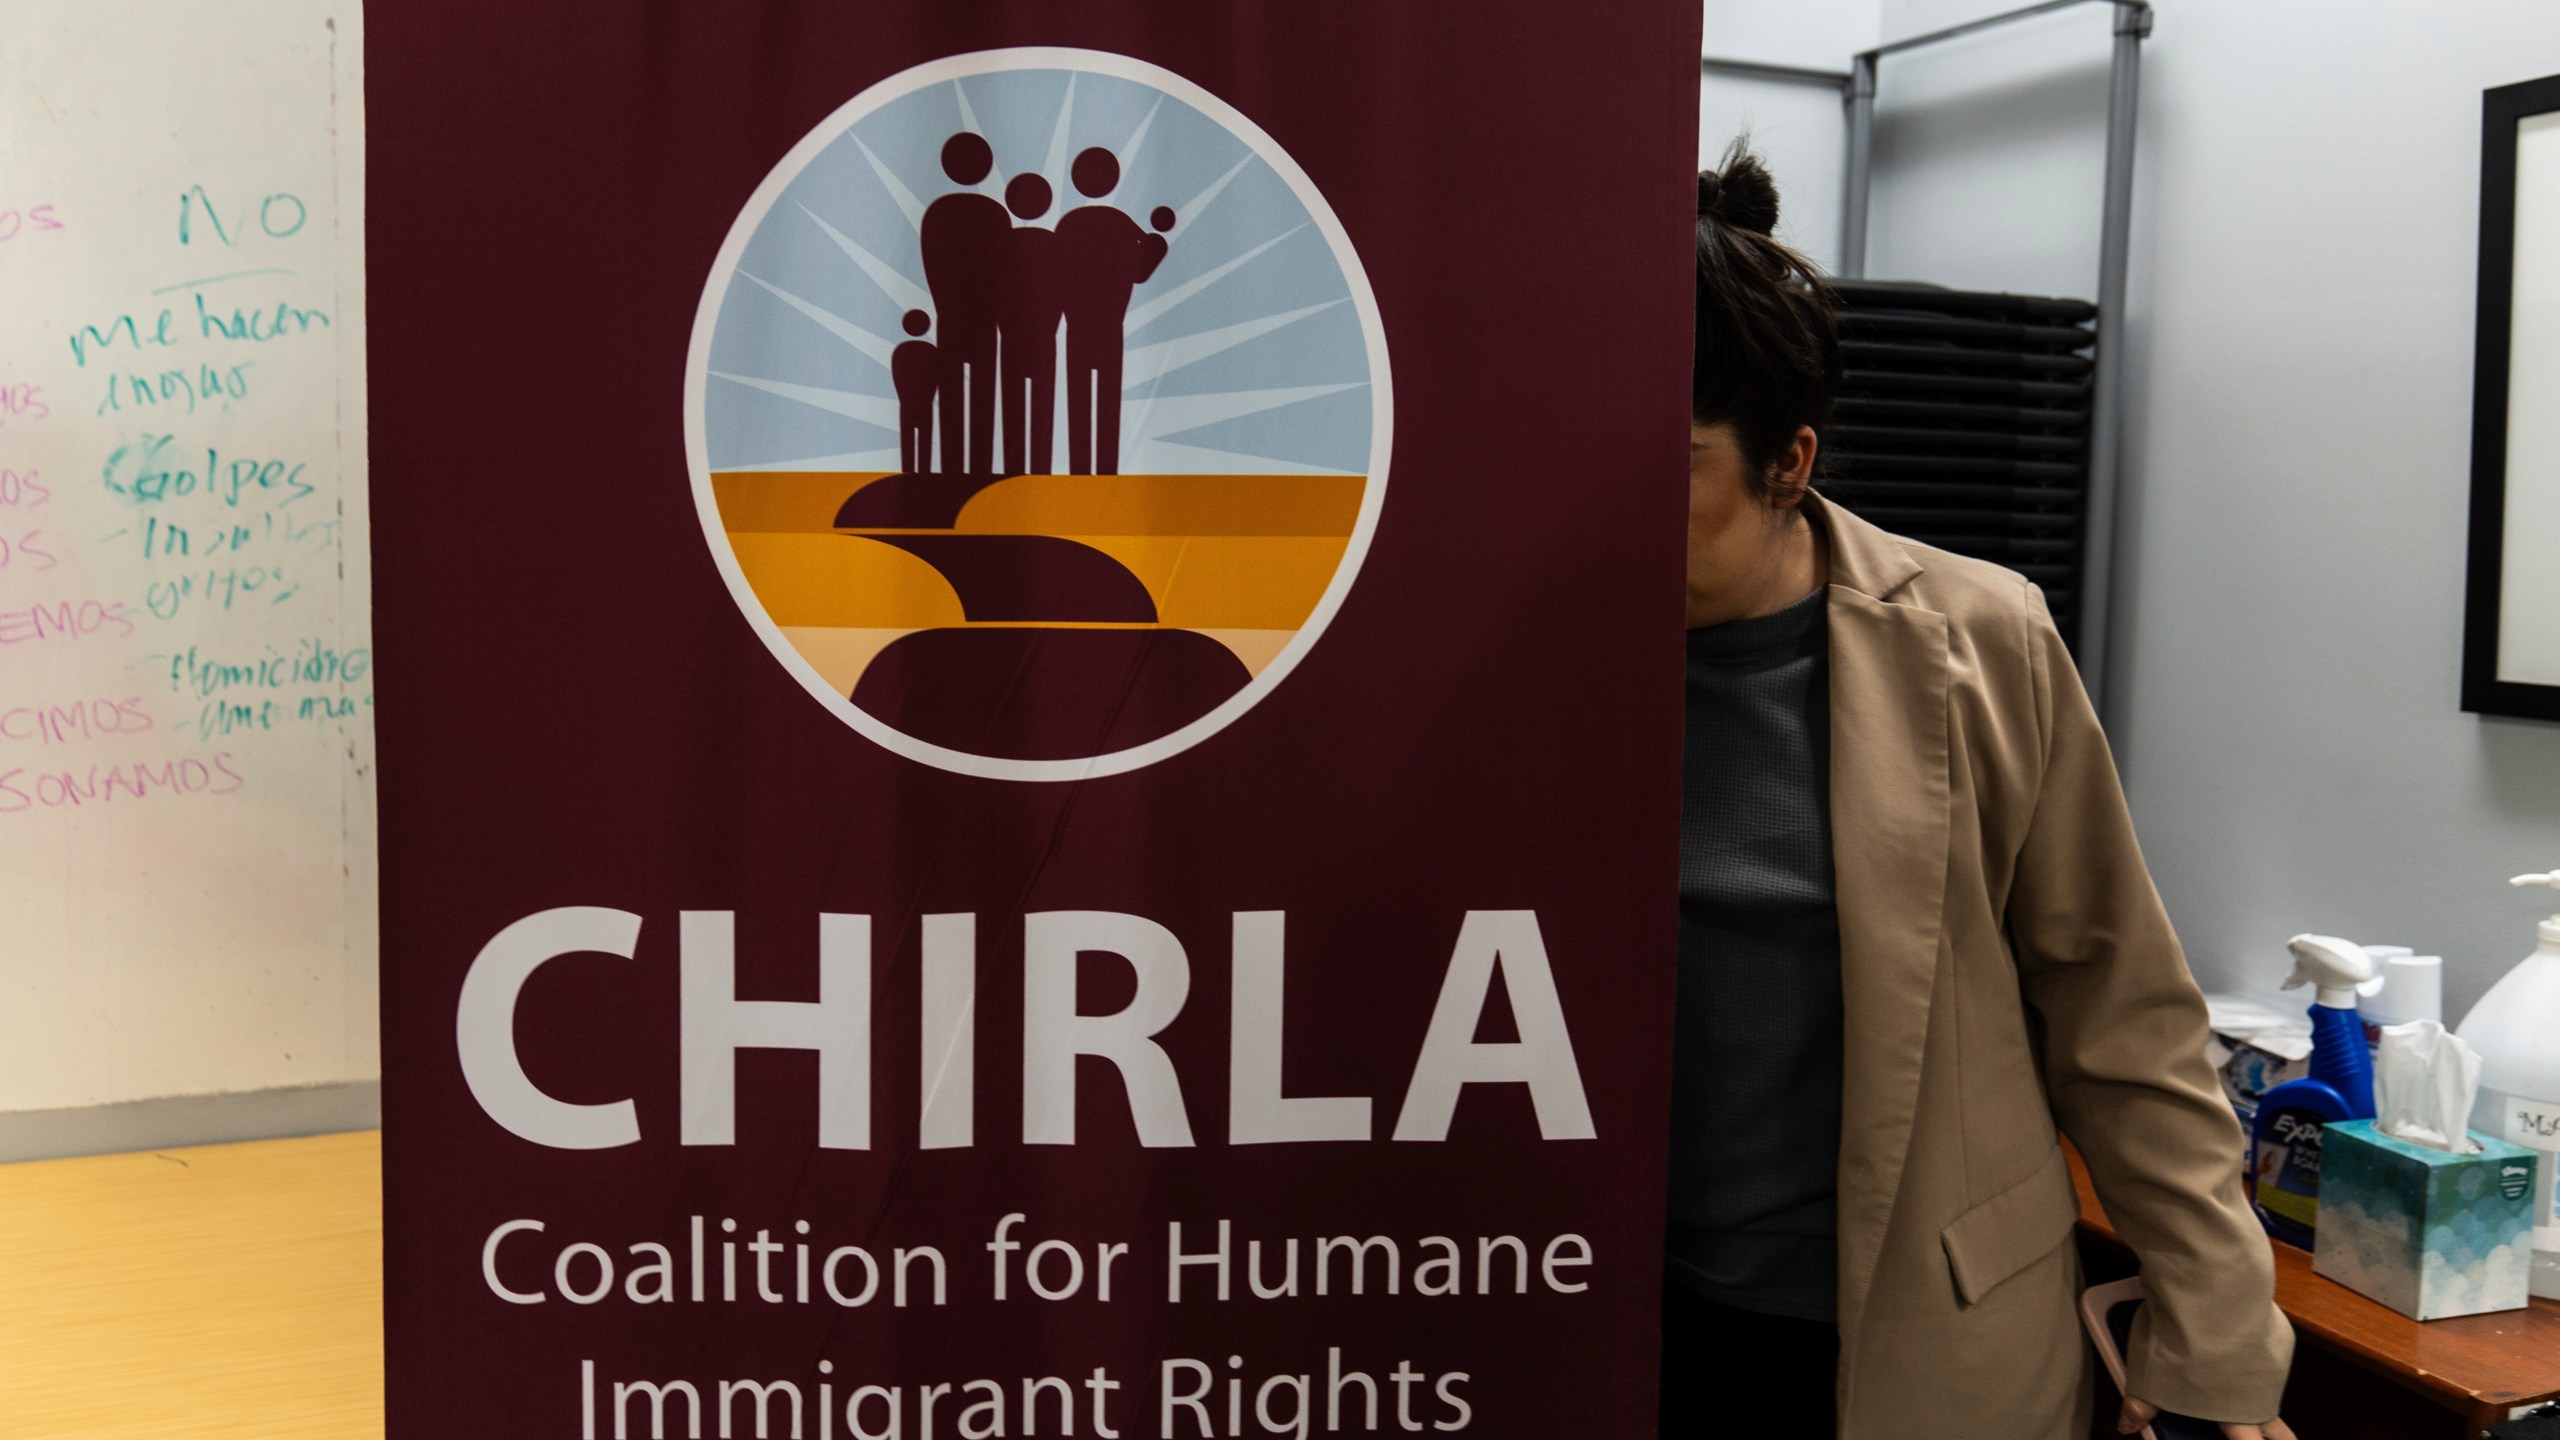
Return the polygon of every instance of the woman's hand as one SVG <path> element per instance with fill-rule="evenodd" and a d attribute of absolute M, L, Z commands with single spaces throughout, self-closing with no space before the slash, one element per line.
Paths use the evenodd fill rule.
<path fill-rule="evenodd" d="M 2279 1417 L 2260 1424 L 2222 1422 L 2220 1427 L 2226 1440 L 2297 1440 L 2296 1436 Z M 2119 1434 L 2136 1434 L 2160 1413 L 2159 1407 L 2139 1399 L 2128 1397 L 2123 1400 L 2117 1424 Z"/>

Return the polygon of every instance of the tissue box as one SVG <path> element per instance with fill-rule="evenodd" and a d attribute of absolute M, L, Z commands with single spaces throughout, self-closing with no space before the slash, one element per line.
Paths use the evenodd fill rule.
<path fill-rule="evenodd" d="M 2380 1134 L 2372 1121 L 2333 1122 L 2324 1127 L 2313 1270 L 2415 1319 L 2424 1320 L 2525 1307 L 2532 1256 L 2530 1204 L 2536 1156 L 2520 1147 L 2473 1133 L 2482 1152 L 2458 1156 Z"/>

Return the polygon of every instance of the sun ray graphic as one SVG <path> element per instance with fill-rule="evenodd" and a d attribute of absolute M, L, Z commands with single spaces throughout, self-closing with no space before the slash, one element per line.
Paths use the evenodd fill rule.
<path fill-rule="evenodd" d="M 931 309 L 931 299 L 925 287 L 860 245 L 803 204 L 800 208 L 856 266 L 902 309 Z"/>
<path fill-rule="evenodd" d="M 1222 281 L 1250 262 L 1306 228 L 1303 222 L 1146 302 L 1130 308 L 1123 330 L 1123 334 L 1133 334 L 1157 318 Z"/>
<path fill-rule="evenodd" d="M 1067 194 L 1067 162 L 1070 126 L 1076 89 L 1076 76 L 1071 72 L 1052 132 L 1041 172 L 1055 197 L 1063 202 Z"/>
<path fill-rule="evenodd" d="M 964 85 L 956 78 L 952 81 L 964 129 L 993 139 L 988 130 L 979 120 Z M 1007 178 L 999 160 L 980 184 L 970 188 L 1000 198 Z"/>
<path fill-rule="evenodd" d="M 1282 313 L 1179 336 L 1126 350 L 1124 365 L 1124 395 L 1152 385 L 1166 374 L 1346 303 L 1348 298 L 1337 298 Z"/>
<path fill-rule="evenodd" d="M 1176 213 L 1187 223 L 1186 228 L 1193 226 L 1225 190 L 1255 161 L 1255 157 L 1249 153 L 1198 193 L 1176 208 Z M 1179 231 L 1175 240 L 1178 244 Z"/>
<path fill-rule="evenodd" d="M 722 467 L 724 473 L 780 473 L 822 471 L 847 472 L 895 472 L 901 465 L 901 454 L 896 448 L 874 450 L 726 465 Z"/>
<path fill-rule="evenodd" d="M 1161 462 L 1165 473 L 1287 475 L 1350 475 L 1358 472 L 1314 464 L 1202 447 L 1163 440 L 1148 441 L 1148 448 Z"/>
<path fill-rule="evenodd" d="M 1358 388 L 1366 382 L 1350 382 L 1334 384 L 1233 391 L 1171 397 L 1151 396 L 1140 412 L 1150 420 L 1141 433 L 1148 440 L 1168 438 L 1194 429 Z"/>
<path fill-rule="evenodd" d="M 739 277 L 758 285 L 796 311 L 822 327 L 857 351 L 885 367 L 889 364 L 893 346 L 891 341 L 740 268 Z"/>
<path fill-rule="evenodd" d="M 905 216 L 911 229 L 920 229 L 924 203 L 877 155 L 858 135 L 849 136 L 863 156 L 900 212 Z"/>
<path fill-rule="evenodd" d="M 895 433 L 898 421 L 897 408 L 894 399 L 852 391 L 770 380 L 727 372 L 713 371 L 712 376 Z"/>
<path fill-rule="evenodd" d="M 1136 160 L 1163 104 L 1163 99 L 1160 95 L 1150 107 L 1120 151 L 1124 171 L 1133 168 Z"/>

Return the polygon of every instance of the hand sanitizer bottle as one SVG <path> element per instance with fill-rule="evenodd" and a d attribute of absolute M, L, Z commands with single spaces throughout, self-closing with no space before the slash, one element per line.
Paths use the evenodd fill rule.
<path fill-rule="evenodd" d="M 2327 1122 L 2373 1118 L 2372 1055 L 2366 1045 L 2357 1009 L 2358 996 L 2376 988 L 2373 960 L 2360 945 L 2333 937 L 2301 934 L 2289 942 L 2295 968 L 2282 987 L 2314 986 L 2313 1049 L 2308 1076 L 2274 1087 L 2261 1098 L 2252 1130 L 2248 1167 L 2250 1198 L 2265 1228 L 2276 1237 L 2308 1250 L 2314 1241 L 2322 1141 Z"/>
<path fill-rule="evenodd" d="M 2555 1170 L 2560 1170 L 2560 914 L 2539 923 L 2537 948 L 2484 995 L 2455 1031 L 2481 1055 L 2480 1087 L 2470 1122 L 2474 1130 L 2539 1152 L 2533 1209 L 2534 1249 L 2529 1289 L 2534 1296 L 2560 1300 L 2560 1197 L 2555 1197 Z M 2513 877 L 2510 885 L 2560 887 L 2560 871 Z"/>

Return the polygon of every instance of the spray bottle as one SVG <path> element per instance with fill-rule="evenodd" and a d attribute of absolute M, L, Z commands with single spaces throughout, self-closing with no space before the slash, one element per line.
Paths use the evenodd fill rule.
<path fill-rule="evenodd" d="M 2308 1077 L 2277 1086 L 2261 1098 L 2253 1131 L 2248 1164 L 2252 1202 L 2269 1233 L 2305 1249 L 2311 1247 L 2316 1219 L 2322 1133 L 2327 1122 L 2374 1118 L 2372 1063 L 2356 1008 L 2358 995 L 2379 989 L 2372 959 L 2360 945 L 2333 937 L 2303 934 L 2288 942 L 2295 966 L 2283 989 L 2312 985 L 2313 1050 Z"/>
<path fill-rule="evenodd" d="M 2528 1289 L 2535 1296 L 2560 1299 L 2560 1197 L 2555 1197 L 2555 1169 L 2560 1169 L 2560 915 L 2540 922 L 2537 949 L 2482 996 L 2455 1032 L 2481 1056 L 2480 1087 L 2470 1121 L 2474 1131 L 2539 1152 L 2533 1208 L 2533 1256 Z M 2560 886 L 2560 872 L 2515 876 L 2512 886 Z"/>

